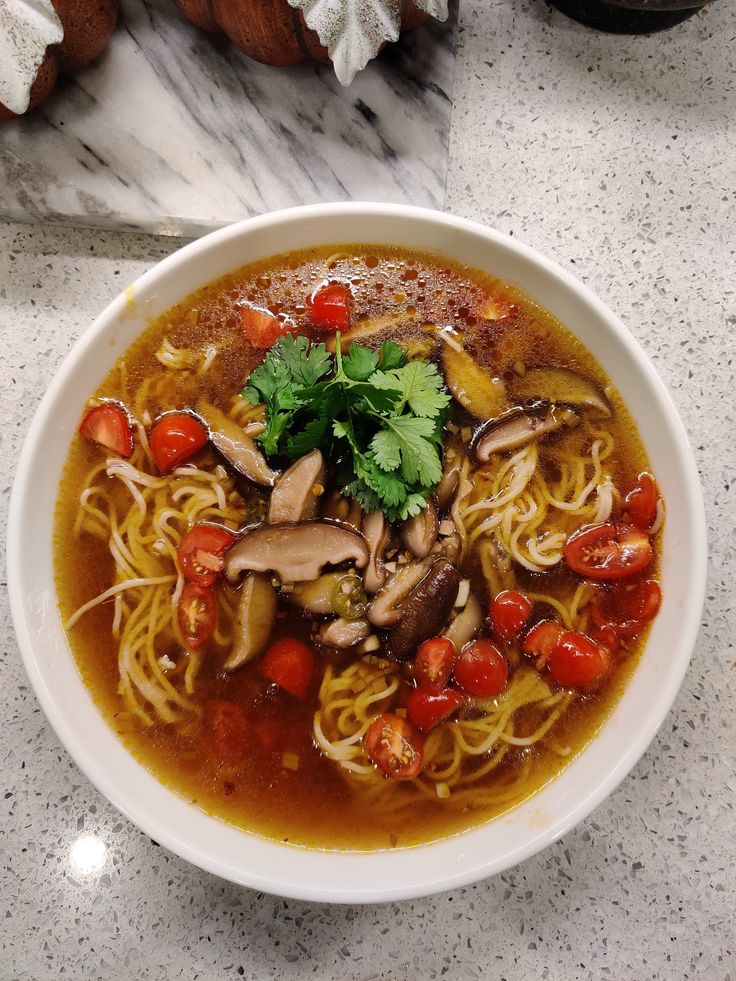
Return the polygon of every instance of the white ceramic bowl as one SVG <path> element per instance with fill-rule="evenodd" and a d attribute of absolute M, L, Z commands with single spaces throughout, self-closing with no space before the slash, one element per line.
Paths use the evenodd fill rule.
<path fill-rule="evenodd" d="M 639 346 L 609 309 L 566 271 L 517 241 L 473 223 L 436 212 L 391 205 L 343 204 L 305 207 L 251 219 L 206 236 L 159 263 L 111 303 L 74 346 L 42 400 L 26 440 L 13 489 L 9 525 L 8 570 L 13 617 L 26 669 L 49 721 L 81 770 L 110 801 L 151 837 L 190 862 L 236 883 L 294 898 L 351 903 L 396 900 L 447 890 L 505 870 L 559 838 L 609 795 L 646 750 L 676 696 L 696 638 L 704 594 L 706 543 L 703 503 L 697 473 L 686 437 L 667 393 Z M 128 752 L 108 728 L 81 681 L 61 626 L 54 589 L 51 542 L 55 499 L 64 461 L 88 394 L 96 389 L 114 362 L 146 326 L 146 318 L 156 316 L 204 284 L 244 264 L 301 247 L 354 241 L 429 249 L 487 271 L 515 285 L 554 314 L 580 338 L 604 366 L 633 413 L 667 504 L 662 567 L 663 605 L 642 658 L 620 702 L 595 739 L 557 778 L 525 803 L 486 825 L 421 847 L 369 853 L 326 852 L 279 844 L 241 831 L 208 816 L 160 784 Z"/>

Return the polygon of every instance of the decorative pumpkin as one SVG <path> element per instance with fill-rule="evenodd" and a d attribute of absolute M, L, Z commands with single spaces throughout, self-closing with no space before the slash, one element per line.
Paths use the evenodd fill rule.
<path fill-rule="evenodd" d="M 236 47 L 253 59 L 271 66 L 286 67 L 311 59 L 333 64 L 341 84 L 347 85 L 386 42 L 397 40 L 401 31 L 419 26 L 431 16 L 444 20 L 448 15 L 448 0 L 332 0 L 331 4 L 317 0 L 175 0 L 188 19 L 202 30 L 224 32 Z"/>
<path fill-rule="evenodd" d="M 116 25 L 121 0 L 0 0 L 0 121 L 10 119 L 36 107 L 49 95 L 61 74 L 74 72 L 90 63 L 103 52 Z"/>

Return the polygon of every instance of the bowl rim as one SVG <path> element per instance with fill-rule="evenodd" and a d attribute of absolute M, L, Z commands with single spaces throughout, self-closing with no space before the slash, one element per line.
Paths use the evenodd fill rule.
<path fill-rule="evenodd" d="M 264 892 L 301 900 L 348 903 L 383 902 L 422 897 L 469 884 L 510 868 L 552 843 L 590 814 L 620 783 L 646 751 L 671 708 L 683 680 L 698 633 L 705 594 L 707 551 L 705 512 L 699 476 L 686 433 L 668 392 L 645 353 L 621 321 L 593 291 L 553 260 L 512 237 L 474 221 L 430 209 L 394 204 L 352 202 L 319 204 L 286 209 L 246 219 L 210 233 L 186 245 L 155 264 L 115 297 L 79 336 L 56 371 L 35 412 L 27 432 L 14 479 L 9 510 L 7 550 L 8 589 L 14 627 L 27 674 L 48 721 L 80 770 L 109 801 L 147 835 L 189 862 L 219 876 Z M 595 311 L 650 382 L 650 396 L 656 399 L 668 422 L 679 453 L 677 464 L 685 484 L 686 511 L 695 559 L 688 570 L 691 600 L 682 615 L 678 652 L 664 687 L 659 690 L 646 725 L 641 725 L 614 766 L 540 833 L 529 832 L 528 840 L 504 855 L 460 870 L 449 868 L 429 881 L 342 888 L 297 884 L 284 877 L 264 877 L 220 861 L 190 843 L 140 803 L 123 793 L 99 765 L 89 745 L 70 724 L 47 682 L 31 641 L 21 585 L 22 504 L 31 475 L 30 466 L 35 448 L 49 422 L 53 407 L 75 369 L 83 362 L 92 339 L 109 331 L 123 313 L 131 291 L 143 296 L 158 279 L 184 261 L 232 239 L 283 223 L 348 215 L 358 218 L 367 215 L 438 224 L 483 238 L 548 273 Z M 449 837 L 396 852 L 335 852 L 298 848 L 239 831 L 266 849 L 273 847 L 292 853 L 347 857 L 422 853 L 448 842 L 462 842 L 466 836 L 478 835 L 496 822 L 490 821 Z M 198 809 L 173 791 L 168 791 L 187 808 Z M 132 763 L 146 768 L 124 747 Z M 550 781 L 560 781 L 568 767 Z M 99 708 L 100 723 L 108 726 Z"/>

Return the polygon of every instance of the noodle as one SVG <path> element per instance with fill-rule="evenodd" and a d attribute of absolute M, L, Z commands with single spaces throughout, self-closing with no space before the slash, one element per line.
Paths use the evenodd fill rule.
<path fill-rule="evenodd" d="M 64 624 L 69 630 L 89 611 L 113 599 L 112 633 L 119 641 L 119 690 L 129 712 L 146 725 L 175 721 L 181 711 L 196 711 L 188 696 L 192 694 L 201 659 L 200 652 L 187 651 L 175 614 L 185 584 L 176 562 L 178 547 L 185 532 L 197 521 L 213 521 L 235 529 L 244 523 L 247 509 L 232 480 L 220 466 L 211 473 L 188 463 L 164 478 L 155 472 L 147 441 L 141 439 L 129 461 L 114 456 L 89 471 L 80 497 L 74 532 L 76 537 L 89 533 L 107 544 L 116 569 L 113 585 L 78 608 Z M 230 649 L 233 608 L 224 590 L 217 591 L 222 614 L 212 642 L 223 651 Z M 185 670 L 165 672 L 160 659 L 165 657 L 175 665 L 187 663 Z M 160 374 L 149 379 L 152 388 L 160 388 Z M 167 357 L 176 358 L 169 349 Z"/>
<path fill-rule="evenodd" d="M 409 806 L 416 793 L 440 800 L 458 797 L 456 791 L 471 787 L 501 764 L 512 747 L 528 749 L 540 743 L 569 705 L 574 696 L 564 691 L 554 693 L 535 670 L 523 667 L 517 671 L 503 694 L 494 699 L 472 700 L 468 716 L 439 725 L 430 732 L 425 743 L 424 768 L 420 777 L 410 783 L 401 807 Z M 337 675 L 328 665 L 319 693 L 320 706 L 314 716 L 313 727 L 315 741 L 325 755 L 340 765 L 350 779 L 373 783 L 378 791 L 386 783 L 371 763 L 362 744 L 363 736 L 377 714 L 396 709 L 395 696 L 403 679 L 399 664 L 370 656 L 350 665 Z M 499 802 L 498 790 L 480 792 L 486 807 Z M 525 784 L 514 782 L 515 792 L 505 784 L 500 793 L 512 800 Z M 525 730 L 530 711 L 541 716 L 530 732 Z M 473 801 L 478 799 L 474 788 Z"/>
<path fill-rule="evenodd" d="M 615 494 L 611 476 L 602 466 L 614 451 L 614 440 L 609 432 L 597 429 L 584 422 L 576 435 L 580 451 L 552 451 L 533 442 L 512 454 L 495 456 L 471 475 L 469 460 L 464 462 L 460 478 L 460 489 L 451 512 L 466 547 L 487 537 L 521 566 L 532 572 L 540 572 L 561 562 L 568 535 L 584 524 L 604 521 L 610 516 Z M 557 469 L 556 479 L 548 476 Z"/>

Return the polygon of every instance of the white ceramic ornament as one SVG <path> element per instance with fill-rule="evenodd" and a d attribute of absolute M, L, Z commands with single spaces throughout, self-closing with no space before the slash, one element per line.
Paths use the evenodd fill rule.
<path fill-rule="evenodd" d="M 400 35 L 402 6 L 401 0 L 287 0 L 292 7 L 301 11 L 308 27 L 316 32 L 323 46 L 327 48 L 338 79 L 345 86 L 350 84 L 358 71 L 362 70 L 369 61 L 377 55 L 384 43 L 397 41 Z M 448 16 L 448 0 L 415 0 L 416 7 L 438 20 L 445 20 Z"/>
<path fill-rule="evenodd" d="M 0 0 L 0 102 L 16 114 L 22 114 L 28 109 L 32 87 L 49 45 L 61 43 L 64 36 L 64 28 L 50 0 Z"/>

